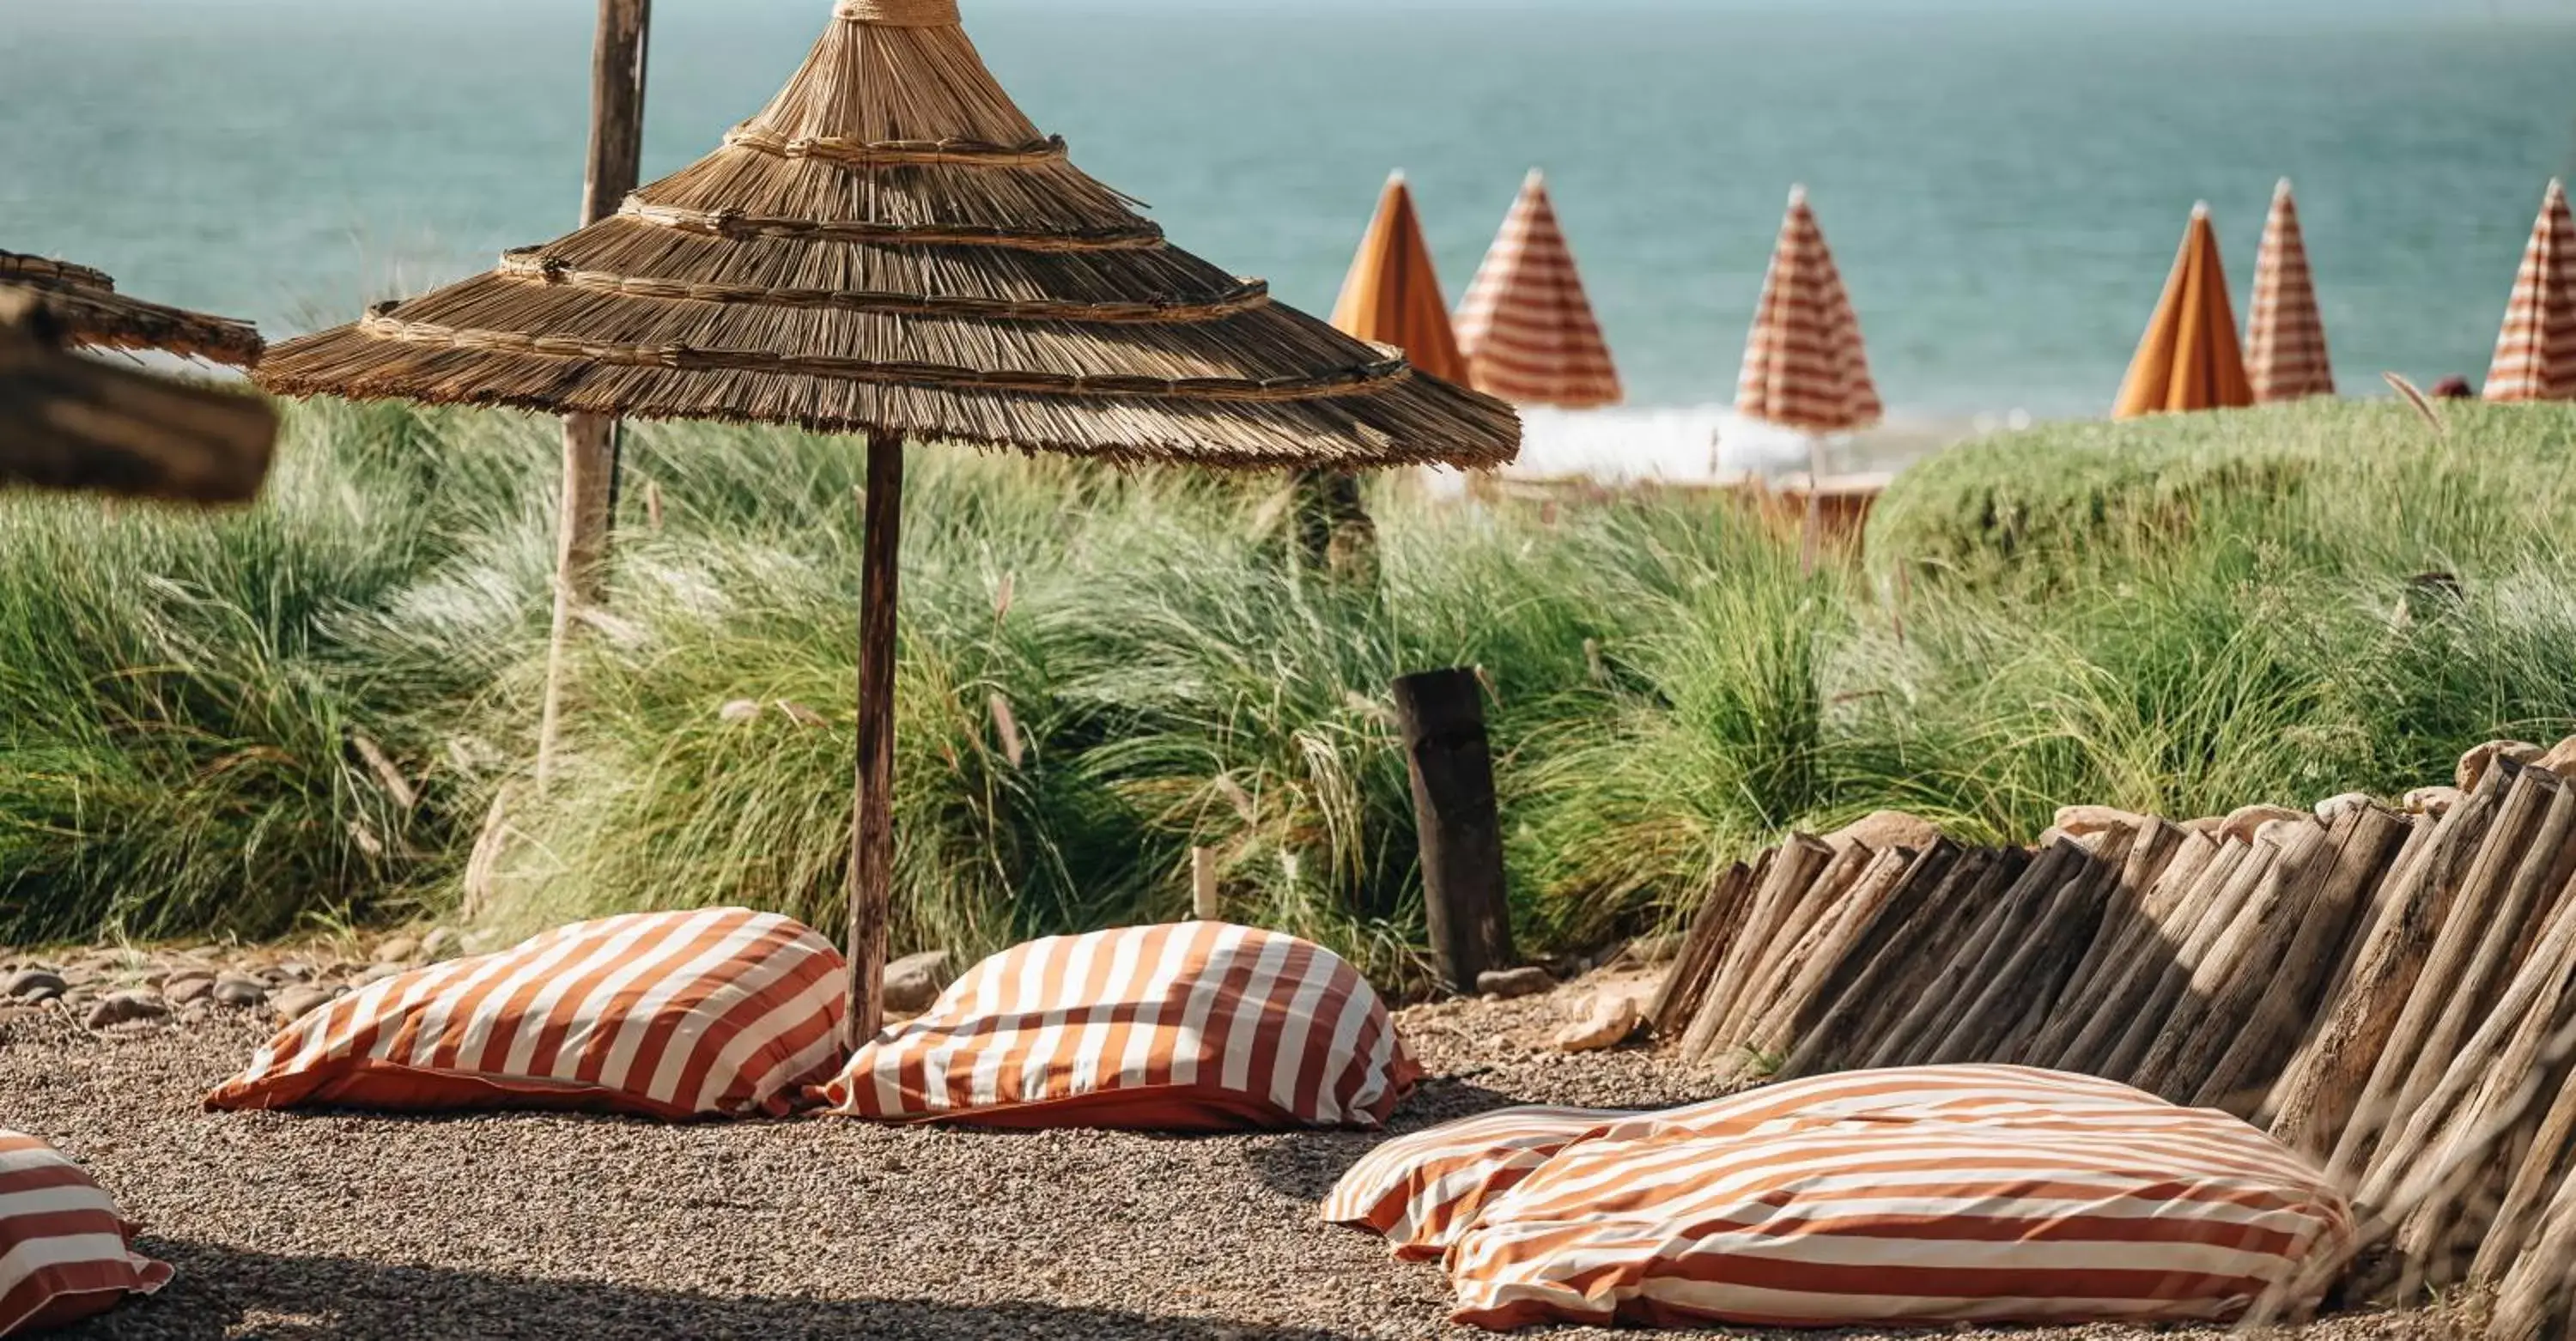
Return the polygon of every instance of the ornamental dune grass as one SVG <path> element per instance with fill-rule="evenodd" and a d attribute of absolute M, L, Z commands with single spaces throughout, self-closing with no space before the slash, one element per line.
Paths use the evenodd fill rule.
<path fill-rule="evenodd" d="M 1900 482 L 1878 531 L 1875 570 L 1802 574 L 1796 551 L 1713 501 L 1664 497 L 1554 513 L 1437 501 L 1393 480 L 1372 486 L 1382 546 L 1373 583 L 1302 577 L 1274 539 L 1283 483 L 937 452 L 912 479 L 899 702 L 897 949 L 943 946 L 970 956 L 1029 936 L 1184 915 L 1192 846 L 1217 853 L 1228 916 L 1321 939 L 1397 992 L 1424 980 L 1416 841 L 1388 683 L 1406 670 L 1472 664 L 1487 678 L 1517 931 L 1531 952 L 1587 952 L 1688 906 L 1711 872 L 1797 829 L 1827 831 L 1880 808 L 1908 809 L 1981 841 L 2030 840 L 2072 801 L 2194 815 L 2443 781 L 2462 748 L 2499 734 L 2548 743 L 2576 730 L 2576 567 L 2553 534 L 2568 413 L 2449 407 L 2442 440 L 2399 406 L 2319 405 L 2128 427 L 2049 429 L 1966 450 Z M 0 502 L 0 939 L 281 933 L 310 922 L 456 916 L 475 842 L 507 792 L 474 917 L 517 930 L 618 909 L 748 902 L 835 926 L 844 904 L 860 453 L 848 441 L 714 426 L 644 426 L 630 436 L 614 597 L 584 637 L 568 771 L 542 799 L 527 786 L 543 651 L 555 429 L 502 413 L 322 404 L 294 409 L 279 475 L 259 509 L 213 518 L 51 499 Z M 2178 452 L 2236 480 L 2295 480 L 2254 495 L 2156 464 Z M 2054 519 L 1992 552 L 1991 511 Z"/>

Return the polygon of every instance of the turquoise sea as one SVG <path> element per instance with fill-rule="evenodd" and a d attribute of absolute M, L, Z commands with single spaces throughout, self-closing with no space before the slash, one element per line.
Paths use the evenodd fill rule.
<path fill-rule="evenodd" d="M 1175 240 L 1312 308 L 1328 308 L 1385 173 L 1401 166 L 1414 180 L 1454 300 L 1529 166 L 1545 167 L 1637 403 L 1650 408 L 1724 403 L 1787 187 L 1807 182 L 1855 295 L 1893 414 L 2095 413 L 2109 401 L 2195 199 L 2213 203 L 2241 303 L 2273 180 L 2295 178 L 2345 387 L 2376 393 L 2381 370 L 2481 376 L 2544 182 L 2576 164 L 2576 3 L 2462 0 L 2210 4 L 2067 0 L 2003 7 L 1884 0 L 1779 0 L 1770 6 L 1676 0 L 1399 0 L 1256 5 L 1235 0 L 964 0 L 970 29 L 1008 88 L 1095 175 L 1152 203 Z M 578 204 L 592 4 L 584 0 L 0 0 L 0 246 L 64 255 L 112 270 L 130 291 L 254 317 L 284 335 L 488 264 L 497 251 L 564 232 Z M 648 175 L 684 164 L 766 100 L 818 32 L 830 0 L 661 0 L 652 69 Z"/>

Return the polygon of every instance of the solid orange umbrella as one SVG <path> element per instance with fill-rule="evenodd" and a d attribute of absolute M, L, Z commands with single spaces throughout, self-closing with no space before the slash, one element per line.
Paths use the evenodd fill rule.
<path fill-rule="evenodd" d="M 1855 431 L 1878 424 L 1884 411 L 1871 375 L 1857 315 L 1802 187 L 1793 189 L 1748 342 L 1734 410 L 1743 417 L 1819 434 Z"/>
<path fill-rule="evenodd" d="M 1533 169 L 1463 301 L 1455 324 L 1474 388 L 1516 403 L 1582 409 L 1616 405 L 1624 397 L 1616 369 L 1540 172 Z"/>
<path fill-rule="evenodd" d="M 2158 309 L 2135 356 L 2112 414 L 2116 418 L 2253 405 L 2255 400 L 2239 341 L 2219 251 L 2206 203 L 2195 205 L 2187 232 Z"/>
<path fill-rule="evenodd" d="M 2265 404 L 2334 394 L 2335 388 L 2328 345 L 2290 182 L 2285 178 L 2278 184 L 2258 258 L 2246 346 L 2247 371 L 2256 402 Z"/>
<path fill-rule="evenodd" d="M 1410 190 L 1401 171 L 1390 177 L 1374 219 L 1349 272 L 1331 321 L 1335 327 L 1356 338 L 1401 349 L 1415 370 L 1464 385 L 1469 377 Z"/>
<path fill-rule="evenodd" d="M 2576 399 L 2576 226 L 2562 182 L 2552 180 L 2520 270 L 2485 389 L 2488 401 L 2509 402 Z"/>

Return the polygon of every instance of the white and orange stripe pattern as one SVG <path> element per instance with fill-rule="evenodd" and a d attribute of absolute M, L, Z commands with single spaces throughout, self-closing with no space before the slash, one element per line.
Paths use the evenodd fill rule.
<path fill-rule="evenodd" d="M 2484 391 L 2485 398 L 2496 403 L 2576 399 L 2576 226 L 2562 182 L 2553 179 L 2526 250 Z"/>
<path fill-rule="evenodd" d="M 2335 386 L 2328 345 L 2291 183 L 2286 178 L 2278 184 L 2258 256 L 2246 342 L 2247 369 L 2256 402 L 2267 404 L 2335 394 Z"/>
<path fill-rule="evenodd" d="M 859 1051 L 821 1096 L 838 1114 L 887 1121 L 944 1120 L 989 1126 L 1201 1131 L 1380 1125 L 1420 1075 L 1377 992 L 1343 960 L 1316 945 L 1280 934 L 1208 921 L 1041 939 L 984 960 L 955 982 L 927 1014 L 889 1031 Z"/>
<path fill-rule="evenodd" d="M 517 1107 L 609 1111 L 667 1119 L 784 1114 L 803 1088 L 831 1074 L 847 1052 L 840 1039 L 846 1005 L 845 960 L 822 936 L 792 919 L 738 908 L 626 915 L 561 928 L 503 952 L 436 965 L 388 978 L 309 1012 L 260 1049 L 246 1070 L 208 1096 L 211 1109 L 259 1109 L 319 1105 L 416 1111 Z"/>
<path fill-rule="evenodd" d="M 1563 1149 L 1637 1113 L 1623 1111 L 1557 1107 L 1518 1107 L 1487 1113 L 1386 1142 L 1371 1151 L 1342 1176 L 1320 1210 L 1324 1222 L 1372 1230 L 1385 1237 L 1399 1260 L 1436 1259 L 1475 1222 L 1485 1205 L 1538 1170 Z"/>
<path fill-rule="evenodd" d="M 1879 423 L 1884 411 L 1870 371 L 1857 314 L 1802 187 L 1793 189 L 1748 342 L 1734 411 L 1743 417 L 1816 433 L 1854 432 Z"/>
<path fill-rule="evenodd" d="M 1498 236 L 1465 295 L 1454 324 L 1473 388 L 1516 403 L 1582 409 L 1616 405 L 1624 390 L 1540 171 L 1531 171 Z"/>
<path fill-rule="evenodd" d="M 132 1252 L 133 1226 L 125 1221 L 114 1200 L 82 1169 L 43 1140 L 0 1129 L 0 1337 L 58 1327 L 107 1311 L 129 1295 L 154 1293 L 171 1279 L 171 1267 Z"/>
<path fill-rule="evenodd" d="M 2353 1233 L 2350 1207 L 2313 1165 L 2227 1113 L 2183 1109 L 2142 1093 L 2110 1094 L 2099 1081 L 2008 1068 L 1970 1067 L 1851 1074 L 1804 1087 L 1805 1116 L 1783 1107 L 1728 1123 L 1709 1114 L 1658 1129 L 1650 1118 L 1570 1147 L 1493 1203 L 1447 1254 L 1462 1322 L 1498 1329 L 1541 1323 L 1785 1326 L 1837 1326 L 1963 1322 L 2201 1321 L 2233 1319 L 2274 1286 L 2293 1280 L 2312 1253 L 2338 1251 Z"/>

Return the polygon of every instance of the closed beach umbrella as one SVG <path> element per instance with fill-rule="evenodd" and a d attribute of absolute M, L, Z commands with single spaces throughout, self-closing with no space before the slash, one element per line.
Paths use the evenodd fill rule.
<path fill-rule="evenodd" d="M 2115 418 L 2253 405 L 2254 395 L 2240 346 L 2222 263 L 2206 203 L 2195 206 L 2181 249 L 2156 313 L 2137 351 L 2112 413 Z"/>
<path fill-rule="evenodd" d="M 26 291 L 58 337 L 71 347 L 124 351 L 157 351 L 236 366 L 252 364 L 262 355 L 262 339 L 251 324 L 139 300 L 119 293 L 109 275 L 88 267 L 0 250 L 0 288 Z"/>
<path fill-rule="evenodd" d="M 1515 403 L 1583 409 L 1615 405 L 1624 398 L 1618 375 L 1540 172 L 1532 170 L 1466 295 L 1455 320 L 1458 342 L 1466 360 L 1471 386 Z"/>
<path fill-rule="evenodd" d="M 1856 431 L 1879 423 L 1884 411 L 1870 371 L 1858 318 L 1802 187 L 1793 189 L 1748 341 L 1734 410 L 1743 417 L 1817 434 Z"/>
<path fill-rule="evenodd" d="M 2286 178 L 2278 184 L 2258 256 L 2246 347 L 2247 370 L 2255 401 L 2266 404 L 2334 394 L 2335 389 L 2327 340 L 2290 182 Z"/>
<path fill-rule="evenodd" d="M 2489 401 L 2510 402 L 2576 399 L 2576 227 L 2562 183 L 2553 179 L 2522 262 L 2484 392 Z"/>
<path fill-rule="evenodd" d="M 499 269 L 274 350 L 259 375 L 271 389 L 636 417 L 755 421 L 867 436 L 868 470 L 860 629 L 859 759 L 850 925 L 853 1024 L 862 1039 L 876 1030 L 892 866 L 892 701 L 901 480 L 906 440 L 954 442 L 1128 461 L 1171 461 L 1240 468 L 1364 468 L 1425 461 L 1493 468 L 1516 455 L 1519 427 L 1508 405 L 1416 372 L 1396 350 L 1367 344 L 1271 300 L 1267 289 L 1177 249 L 1120 194 L 1072 167 L 1063 141 L 1042 136 L 985 69 L 951 0 L 839 0 L 827 32 L 778 98 L 705 159 L 635 193 L 614 216 L 548 245 L 508 253 Z"/>
<path fill-rule="evenodd" d="M 1416 369 L 1462 385 L 1468 382 L 1468 372 L 1408 185 L 1400 171 L 1389 178 L 1373 220 L 1349 271 L 1333 315 L 1333 326 L 1351 336 L 1401 349 Z"/>

